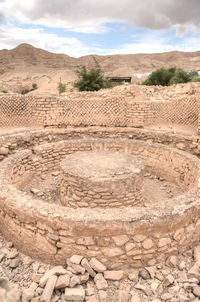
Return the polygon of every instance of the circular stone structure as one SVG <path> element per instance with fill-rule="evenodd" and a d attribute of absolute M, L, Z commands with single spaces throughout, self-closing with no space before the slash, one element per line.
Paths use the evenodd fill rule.
<path fill-rule="evenodd" d="M 90 207 L 94 208 L 99 207 L 130 207 L 138 205 L 143 205 L 143 176 L 144 166 L 141 160 L 124 152 L 112 151 L 81 151 L 67 156 L 60 164 L 62 172 L 62 179 L 60 191 L 60 200 L 62 205 L 75 208 L 80 207 Z"/>
<path fill-rule="evenodd" d="M 55 265 L 66 265 L 66 259 L 74 255 L 81 255 L 89 259 L 95 257 L 110 269 L 124 269 L 146 267 L 152 262 L 157 263 L 164 261 L 169 255 L 181 254 L 200 242 L 200 162 L 198 158 L 186 152 L 160 144 L 130 139 L 120 139 L 116 137 L 111 139 L 90 138 L 60 140 L 56 135 L 53 143 L 42 144 L 39 135 L 35 134 L 30 138 L 34 141 L 34 146 L 30 145 L 28 150 L 19 150 L 24 148 L 25 142 L 20 139 L 14 148 L 18 148 L 18 152 L 11 154 L 1 162 L 0 169 L 0 230 L 7 240 L 12 241 L 15 247 L 25 254 L 41 261 Z M 182 190 L 182 194 L 168 201 L 162 200 L 158 203 L 147 206 L 103 208 L 89 208 L 79 207 L 75 209 L 52 202 L 45 202 L 39 197 L 22 191 L 23 183 L 32 175 L 47 175 L 54 170 L 59 170 L 60 162 L 69 155 L 78 151 L 88 151 L 92 152 L 101 151 L 118 151 L 137 158 L 141 159 L 145 167 L 145 171 L 154 174 L 178 185 Z M 191 136 L 188 140 L 188 151 L 191 143 Z M 26 143 L 31 139 L 26 137 Z M 46 135 L 44 139 L 50 139 Z M 153 138 L 158 139 L 154 134 Z M 14 150 L 10 148 L 10 153 Z"/>

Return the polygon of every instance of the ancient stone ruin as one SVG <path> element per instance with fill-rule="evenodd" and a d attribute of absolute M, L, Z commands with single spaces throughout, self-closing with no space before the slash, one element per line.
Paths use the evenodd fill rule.
<path fill-rule="evenodd" d="M 198 251 L 200 232 L 200 197 L 199 97 L 200 87 L 198 83 L 165 87 L 150 88 L 125 85 L 109 90 L 92 93 L 76 93 L 62 97 L 24 97 L 12 95 L 0 96 L 1 133 L 0 142 L 0 230 L 7 242 L 2 241 L 2 257 L 0 253 L 0 264 L 4 268 L 8 266 L 15 271 L 19 265 L 19 251 L 25 268 L 32 266 L 36 271 L 23 294 L 18 288 L 22 301 L 89 301 L 126 301 L 194 301 L 198 295 L 198 284 L 200 261 L 199 252 L 196 252 L 195 264 L 183 267 L 190 276 L 186 278 L 192 288 L 184 300 L 165 289 L 176 283 L 170 270 L 158 283 L 157 288 L 162 283 L 163 290 L 157 291 L 148 284 L 144 285 L 138 278 L 143 280 L 154 279 L 161 264 L 167 264 L 171 268 L 180 268 L 181 257 L 194 248 Z M 108 289 L 110 281 L 118 283 L 117 296 L 113 296 Z M 0 296 L 4 297 L 9 290 L 6 281 L 2 281 L 2 290 Z M 44 264 L 45 271 L 36 266 L 37 260 Z M 91 281 L 95 284 L 96 292 L 90 288 Z M 28 300 L 27 291 L 33 293 Z M 0 276 L 5 278 L 4 273 L 0 271 Z M 194 279 L 192 283 L 188 281 L 190 277 Z M 15 281 L 13 276 L 9 281 Z M 150 289 L 145 292 L 145 286 Z"/>

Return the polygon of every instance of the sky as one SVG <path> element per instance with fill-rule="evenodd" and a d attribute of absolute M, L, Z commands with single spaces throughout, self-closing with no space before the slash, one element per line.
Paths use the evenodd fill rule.
<path fill-rule="evenodd" d="M 200 50 L 200 0 L 92 0 L 0 0 L 0 49 L 11 49 L 22 43 L 27 43 L 46 50 L 57 53 L 63 53 L 73 57 L 78 57 L 90 54 L 106 55 L 119 54 L 150 53 L 157 53 L 176 50 L 183 51 L 195 51 Z"/>

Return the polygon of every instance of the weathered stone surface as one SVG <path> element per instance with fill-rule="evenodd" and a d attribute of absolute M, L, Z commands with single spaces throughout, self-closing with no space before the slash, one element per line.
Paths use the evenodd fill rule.
<path fill-rule="evenodd" d="M 94 278 L 96 274 L 95 272 L 91 267 L 87 259 L 85 258 L 81 261 L 81 265 L 86 269 L 90 276 Z"/>
<path fill-rule="evenodd" d="M 23 291 L 22 296 L 22 301 L 24 302 L 28 302 L 34 297 L 35 291 L 33 288 L 27 288 Z"/>
<path fill-rule="evenodd" d="M 138 274 L 139 276 L 140 277 L 141 277 L 145 280 L 150 279 L 150 275 L 148 271 L 145 269 L 140 269 Z"/>
<path fill-rule="evenodd" d="M 131 293 L 131 302 L 142 302 L 142 301 L 139 294 L 136 290 L 132 290 Z"/>
<path fill-rule="evenodd" d="M 167 275 L 163 282 L 163 285 L 167 287 L 173 284 L 175 279 L 174 278 L 170 273 L 168 276 Z"/>
<path fill-rule="evenodd" d="M 194 286 L 193 290 L 193 294 L 197 297 L 200 297 L 200 286 Z"/>
<path fill-rule="evenodd" d="M 73 267 L 73 269 L 75 273 L 79 273 L 83 275 L 85 272 L 85 268 L 82 266 L 78 264 L 74 264 L 70 262 L 72 261 L 68 260 L 67 263 L 72 269 Z"/>
<path fill-rule="evenodd" d="M 170 302 L 170 300 L 173 296 L 173 294 L 169 293 L 165 293 L 161 295 L 161 299 L 165 301 L 169 300 Z"/>
<path fill-rule="evenodd" d="M 6 256 L 7 256 L 8 259 L 11 259 L 15 258 L 20 254 L 15 250 L 11 250 L 13 251 L 8 252 Z"/>
<path fill-rule="evenodd" d="M 124 274 L 124 272 L 122 271 L 105 271 L 104 274 L 104 278 L 108 280 L 118 281 L 122 279 Z"/>
<path fill-rule="evenodd" d="M 161 283 L 157 281 L 153 281 L 151 284 L 151 288 L 155 294 L 158 290 L 158 288 L 160 284 Z"/>
<path fill-rule="evenodd" d="M 115 248 L 104 248 L 103 250 L 103 254 L 107 257 L 114 257 L 119 256 L 124 254 L 124 252 L 121 248 L 117 248 L 117 247 Z"/>
<path fill-rule="evenodd" d="M 134 286 L 135 288 L 140 290 L 147 296 L 151 296 L 152 295 L 152 291 L 148 285 L 146 286 L 142 284 L 139 283 Z"/>
<path fill-rule="evenodd" d="M 9 151 L 9 149 L 5 147 L 0 147 L 0 155 L 8 155 Z"/>
<path fill-rule="evenodd" d="M 33 274 L 32 277 L 32 281 L 39 284 L 40 280 L 43 276 L 43 274 Z"/>
<path fill-rule="evenodd" d="M 200 246 L 196 246 L 195 248 L 194 246 L 194 258 L 197 263 L 199 263 L 200 266 Z"/>
<path fill-rule="evenodd" d="M 119 235 L 121 236 L 116 236 L 112 237 L 113 240 L 117 246 L 122 246 L 128 242 L 129 241 L 129 237 L 126 235 Z"/>
<path fill-rule="evenodd" d="M 70 258 L 70 262 L 74 264 L 78 264 L 77 265 L 81 263 L 81 261 L 83 258 L 83 256 L 79 255 L 74 255 Z"/>
<path fill-rule="evenodd" d="M 75 287 L 75 286 L 80 284 L 81 283 L 80 278 L 79 276 L 73 275 L 70 280 L 70 286 L 71 288 Z"/>
<path fill-rule="evenodd" d="M 153 246 L 153 241 L 151 239 L 147 239 L 143 241 L 142 244 L 143 248 L 147 250 L 152 248 Z"/>
<path fill-rule="evenodd" d="M 198 263 L 195 263 L 190 269 L 188 272 L 188 276 L 191 277 L 200 278 L 200 268 Z"/>
<path fill-rule="evenodd" d="M 143 242 L 146 238 L 146 236 L 141 234 L 137 234 L 139 235 L 135 235 L 133 238 L 134 241 L 138 243 Z"/>
<path fill-rule="evenodd" d="M 176 146 L 178 149 L 183 150 L 185 149 L 185 144 L 183 143 L 178 143 Z"/>
<path fill-rule="evenodd" d="M 84 301 L 85 297 L 85 290 L 81 287 L 77 287 L 79 288 L 66 288 L 65 291 L 65 295 L 64 297 L 66 301 Z"/>
<path fill-rule="evenodd" d="M 167 260 L 167 264 L 171 267 L 176 267 L 178 263 L 178 259 L 177 256 L 171 255 L 173 256 L 170 256 Z"/>
<path fill-rule="evenodd" d="M 80 276 L 80 280 L 81 284 L 82 284 L 86 283 L 89 279 L 89 274 L 86 272 L 85 274 Z"/>
<path fill-rule="evenodd" d="M 145 268 L 149 273 L 152 279 L 154 279 L 157 269 L 155 266 L 151 266 L 149 267 L 145 267 Z"/>
<path fill-rule="evenodd" d="M 128 274 L 128 276 L 129 280 L 133 281 L 137 281 L 138 279 L 138 271 L 134 271 Z"/>
<path fill-rule="evenodd" d="M 19 258 L 14 258 L 16 259 L 12 259 L 10 262 L 10 266 L 11 268 L 15 268 L 19 266 L 20 261 Z"/>
<path fill-rule="evenodd" d="M 54 257 L 55 256 L 57 251 L 56 247 L 49 242 L 45 237 L 38 233 L 37 232 L 35 243 L 37 247 L 38 251 L 39 249 L 42 254 L 43 250 L 45 254 L 48 250 L 48 253 L 49 255 Z"/>
<path fill-rule="evenodd" d="M 60 289 L 68 287 L 70 283 L 70 277 L 67 273 L 66 275 L 60 275 L 57 280 L 55 287 L 55 289 Z"/>
<path fill-rule="evenodd" d="M 86 296 L 90 296 L 94 295 L 94 288 L 90 282 L 88 282 L 86 286 L 86 292 L 85 290 Z"/>
<path fill-rule="evenodd" d="M 41 192 L 36 188 L 32 188 L 30 189 L 31 193 L 32 193 L 36 195 L 37 194 Z"/>
<path fill-rule="evenodd" d="M 90 265 L 95 271 L 100 273 L 105 271 L 107 269 L 106 266 L 99 261 L 95 258 L 92 258 L 89 262 Z"/>
<path fill-rule="evenodd" d="M 40 300 L 42 302 L 48 302 L 50 301 L 56 284 L 57 278 L 57 276 L 53 275 L 49 277 L 47 282 L 43 293 Z"/>
<path fill-rule="evenodd" d="M 42 278 L 41 278 L 39 283 L 41 287 L 44 287 L 47 281 L 51 276 L 56 275 L 64 275 L 68 272 L 61 266 L 56 266 L 54 267 L 50 270 L 46 272 Z"/>
<path fill-rule="evenodd" d="M 171 239 L 169 238 L 161 238 L 158 243 L 158 247 L 161 248 L 170 244 L 171 243 Z"/>
<path fill-rule="evenodd" d="M 135 244 L 131 242 L 129 244 L 129 242 L 125 245 L 125 249 L 127 253 L 128 252 L 134 248 L 135 246 Z"/>
<path fill-rule="evenodd" d="M 100 273 L 96 275 L 94 279 L 94 281 L 99 291 L 100 290 L 106 290 L 108 288 L 108 284 L 104 277 L 103 278 L 103 274 Z"/>
<path fill-rule="evenodd" d="M 99 293 L 99 297 L 101 302 L 106 302 L 107 300 L 107 292 L 102 290 L 100 290 Z"/>
<path fill-rule="evenodd" d="M 87 297 L 86 298 L 86 302 L 99 302 L 98 298 L 94 295 Z M 101 301 L 102 301 L 102 300 L 101 299 Z"/>
<path fill-rule="evenodd" d="M 89 246 L 92 245 L 96 244 L 95 243 L 92 237 L 81 237 L 83 238 L 79 238 L 77 241 L 77 244 Z"/>
<path fill-rule="evenodd" d="M 23 263 L 25 267 L 29 267 L 33 262 L 33 258 L 32 260 L 31 257 L 26 256 L 25 258 L 24 256 Z"/>

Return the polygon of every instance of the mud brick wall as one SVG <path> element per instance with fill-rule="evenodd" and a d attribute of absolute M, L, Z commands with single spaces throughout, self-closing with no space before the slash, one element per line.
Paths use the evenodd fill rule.
<path fill-rule="evenodd" d="M 148 125 L 161 124 L 170 124 L 186 125 L 198 129 L 199 127 L 199 110 L 200 90 L 198 85 L 190 84 L 184 86 L 178 85 L 171 87 L 153 87 L 137 86 L 131 85 L 127 87 L 117 87 L 111 90 L 96 92 L 85 92 L 69 94 L 65 96 L 36 96 L 28 95 L 24 96 L 18 95 L 0 95 L 0 127 L 55 126 L 96 126 L 119 127 L 144 127 Z"/>

